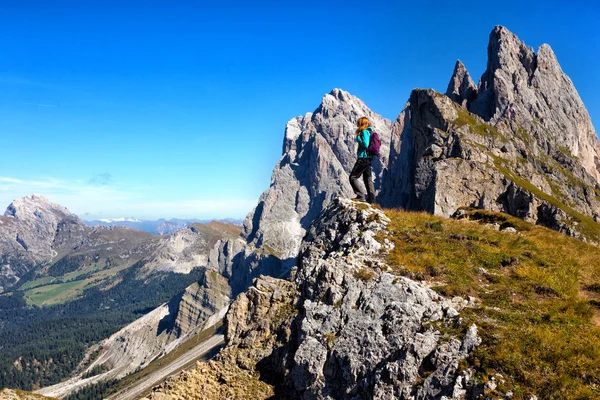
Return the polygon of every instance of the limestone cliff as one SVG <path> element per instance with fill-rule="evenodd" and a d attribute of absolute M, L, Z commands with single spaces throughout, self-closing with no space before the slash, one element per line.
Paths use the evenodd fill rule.
<path fill-rule="evenodd" d="M 353 192 L 348 181 L 349 174 L 356 159 L 355 144 L 356 121 L 363 116 L 367 116 L 382 139 L 381 158 L 374 160 L 374 171 L 377 188 L 382 187 L 381 182 L 389 151 L 391 122 L 370 110 L 361 100 L 340 89 L 335 89 L 324 96 L 318 108 L 313 112 L 290 120 L 286 126 L 282 150 L 282 156 L 273 171 L 270 187 L 262 194 L 256 207 L 245 219 L 242 238 L 220 241 L 210 254 L 209 265 L 228 277 L 234 294 L 246 290 L 254 278 L 261 274 L 279 277 L 285 275 L 294 266 L 301 241 L 309 225 L 325 206 L 337 195 L 351 196 Z"/>

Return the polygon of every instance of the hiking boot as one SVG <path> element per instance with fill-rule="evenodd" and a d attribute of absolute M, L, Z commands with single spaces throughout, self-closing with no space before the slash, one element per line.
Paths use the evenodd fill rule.
<path fill-rule="evenodd" d="M 365 200 L 365 198 L 363 196 L 359 195 L 356 196 L 351 200 L 358 201 L 364 202 Z"/>

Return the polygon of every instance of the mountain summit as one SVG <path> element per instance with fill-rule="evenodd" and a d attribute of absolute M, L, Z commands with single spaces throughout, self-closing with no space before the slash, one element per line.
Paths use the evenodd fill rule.
<path fill-rule="evenodd" d="M 588 173 L 598 181 L 600 177 L 600 149 L 597 136 L 588 113 L 571 80 L 562 70 L 554 53 L 550 46 L 546 44 L 541 45 L 536 53 L 505 27 L 497 26 L 492 31 L 489 38 L 487 69 L 483 74 L 477 87 L 472 83 L 464 66 L 455 69 L 447 95 L 459 103 L 466 101 L 467 109 L 492 125 L 505 123 L 514 131 L 525 130 L 549 153 L 563 150 L 578 158 Z"/>
<path fill-rule="evenodd" d="M 77 215 L 73 214 L 66 208 L 50 201 L 42 196 L 34 194 L 13 201 L 7 208 L 4 215 L 0 217 L 0 265 L 2 265 L 0 272 L 0 293 L 4 286 L 14 283 L 26 272 L 40 262 L 51 259 L 67 246 L 83 238 L 91 229 L 86 226 Z"/>

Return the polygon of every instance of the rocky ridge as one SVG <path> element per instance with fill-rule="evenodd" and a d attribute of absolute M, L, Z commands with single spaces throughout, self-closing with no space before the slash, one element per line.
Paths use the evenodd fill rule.
<path fill-rule="evenodd" d="M 258 278 L 252 287 L 234 301 L 226 318 L 226 334 L 227 346 L 214 361 L 204 363 L 155 389 L 149 399 L 216 398 L 217 394 L 229 393 L 234 398 L 244 398 L 229 390 L 230 377 L 245 373 L 255 387 L 260 387 L 259 375 L 274 387 L 275 393 L 284 398 L 327 399 L 449 398 L 465 398 L 468 389 L 472 390 L 466 380 L 467 374 L 459 372 L 459 364 L 480 342 L 475 325 L 471 326 L 464 337 L 445 340 L 432 323 L 459 323 L 459 310 L 469 303 L 462 299 L 444 299 L 424 285 L 386 272 L 384 257 L 390 242 L 379 242 L 375 237 L 386 230 L 388 219 L 381 211 L 343 199 L 337 199 L 331 203 L 311 227 L 303 243 L 298 268 L 291 281 L 265 277 Z M 272 390 L 264 389 L 259 399 L 272 395 Z M 193 381 L 202 387 L 190 386 Z"/>
<path fill-rule="evenodd" d="M 373 162 L 378 189 L 381 185 L 389 147 L 391 122 L 370 110 L 361 100 L 340 89 L 335 89 L 323 97 L 321 103 L 314 112 L 290 120 L 286 126 L 282 150 L 282 156 L 273 171 L 270 187 L 262 194 L 256 207 L 244 220 L 242 237 L 236 239 L 222 240 L 211 250 L 208 265 L 228 277 L 234 296 L 245 290 L 252 284 L 253 279 L 261 274 L 278 277 L 285 276 L 295 264 L 300 244 L 311 222 L 334 197 L 340 195 L 349 197 L 353 192 L 347 180 L 355 159 L 355 137 L 356 121 L 362 116 L 367 116 L 382 138 L 381 157 Z"/>
<path fill-rule="evenodd" d="M 579 235 L 583 232 L 576 226 L 586 223 L 593 227 L 599 215 L 600 205 L 596 197 L 592 178 L 572 161 L 565 165 L 554 162 L 526 136 L 522 138 L 512 132 L 507 124 L 489 125 L 454 102 L 448 97 L 430 90 L 415 90 L 411 95 L 409 104 L 397 122 L 394 131 L 393 144 L 400 150 L 389 158 L 388 179 L 390 185 L 385 187 L 382 202 L 385 206 L 427 211 L 438 215 L 449 216 L 466 206 L 503 212 L 574 235 Z M 597 241 L 597 232 L 589 236 Z"/>
<path fill-rule="evenodd" d="M 339 195 L 350 197 L 353 193 L 348 181 L 348 177 L 356 158 L 355 151 L 355 131 L 358 118 L 365 116 L 369 118 L 373 126 L 382 138 L 381 158 L 374 161 L 375 180 L 380 183 L 383 168 L 387 163 L 391 122 L 370 110 L 361 100 L 340 89 L 335 89 L 324 96 L 319 107 L 313 112 L 291 120 L 286 125 L 282 157 L 275 167 L 272 175 L 270 188 L 261 195 L 258 205 L 248 216 L 244 222 L 244 231 L 243 235 L 247 242 L 258 248 L 271 249 L 280 259 L 285 260 L 296 256 L 302 238 L 311 222 L 332 199 Z"/>
<path fill-rule="evenodd" d="M 385 206 L 421 210 L 445 216 L 453 215 L 460 207 L 468 206 L 503 212 L 577 236 L 583 235 L 598 241 L 597 221 L 600 216 L 598 174 L 595 158 L 599 143 L 588 114 L 571 81 L 562 71 L 549 45 L 542 45 L 537 54 L 504 27 L 495 27 L 490 36 L 488 51 L 488 67 L 476 87 L 464 65 L 458 60 L 445 96 L 430 90 L 415 89 L 392 129 L 391 149 L 380 202 Z"/>
<path fill-rule="evenodd" d="M 282 157 L 274 169 L 270 186 L 244 224 L 243 239 L 222 243 L 210 254 L 218 269 L 246 279 L 258 275 L 266 264 L 271 276 L 279 276 L 296 263 L 295 255 L 301 250 L 301 260 L 330 256 L 317 251 L 314 242 L 327 241 L 309 231 L 304 247 L 299 246 L 308 226 L 336 196 L 352 196 L 347 180 L 354 159 L 353 144 L 354 123 L 359 116 L 370 117 L 386 142 L 374 174 L 378 202 L 384 206 L 426 211 L 443 216 L 460 214 L 463 206 L 503 212 L 576 236 L 599 241 L 600 233 L 597 222 L 600 211 L 597 160 L 598 140 L 587 113 L 570 79 L 563 73 L 549 46 L 544 45 L 535 53 L 504 27 L 495 27 L 489 37 L 488 66 L 478 86 L 473 82 L 465 66 L 458 60 L 445 95 L 431 90 L 415 89 L 394 124 L 380 118 L 355 97 L 337 88 L 324 98 L 318 110 L 287 122 Z M 316 269 L 300 261 L 293 289 L 273 288 L 280 281 L 261 277 L 249 291 L 240 295 L 230 308 L 228 323 L 228 348 L 215 363 L 201 366 L 213 377 L 232 373 L 231 365 L 248 371 L 253 380 L 260 374 L 276 374 L 280 389 L 293 398 L 359 397 L 358 393 L 384 397 L 391 393 L 424 398 L 463 396 L 478 390 L 467 383 L 468 374 L 448 379 L 432 374 L 437 386 L 412 387 L 411 359 L 394 360 L 382 353 L 368 354 L 369 366 L 352 364 L 352 346 L 365 343 L 343 332 L 352 324 L 366 332 L 382 323 L 379 319 L 361 325 L 362 319 L 352 320 L 347 313 L 337 324 L 339 314 L 346 312 L 344 296 L 360 294 L 363 301 L 383 302 L 384 294 L 393 293 L 410 305 L 407 315 L 389 317 L 407 321 L 430 318 L 437 302 L 444 302 L 435 293 L 419 292 L 430 300 L 419 299 L 417 306 L 409 301 L 414 288 L 398 289 L 387 281 L 387 273 L 367 272 L 378 284 L 366 285 L 351 272 L 353 261 L 331 260 Z M 248 321 L 248 316 L 264 321 L 264 312 L 281 313 L 282 304 L 297 304 L 300 313 L 278 328 L 264 322 L 260 326 L 229 321 Z M 455 362 L 477 343 L 473 329 L 473 340 L 465 338 L 467 344 L 452 342 L 452 356 L 435 359 Z M 204 386 L 229 390 L 208 378 L 199 378 Z M 392 374 L 388 368 L 396 368 L 405 381 L 387 380 Z M 392 284 L 410 287 L 410 282 L 394 278 Z M 346 270 L 331 270 L 334 263 L 345 263 Z M 286 301 L 259 300 L 259 294 Z M 265 336 L 278 338 L 265 346 Z M 163 387 L 155 396 L 172 393 Z M 440 306 L 454 316 L 455 308 Z M 382 388 L 364 383 L 378 381 Z M 197 379 L 192 371 L 185 379 Z M 250 300 L 260 303 L 253 310 Z M 377 334 L 368 340 L 376 344 Z M 235 363 L 223 361 L 234 356 Z"/>

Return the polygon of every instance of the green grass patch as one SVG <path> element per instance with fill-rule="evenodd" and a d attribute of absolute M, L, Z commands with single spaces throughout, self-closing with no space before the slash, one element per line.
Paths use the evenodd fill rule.
<path fill-rule="evenodd" d="M 375 274 L 371 269 L 363 267 L 355 272 L 354 273 L 354 278 L 358 280 L 364 281 L 368 281 L 374 278 Z"/>
<path fill-rule="evenodd" d="M 479 299 L 478 307 L 461 311 L 463 329 L 473 323 L 479 326 L 483 342 L 468 361 L 476 369 L 478 378 L 483 382 L 500 372 L 508 382 L 503 389 L 514 391 L 514 399 L 526 399 L 533 393 L 539 398 L 590 399 L 600 398 L 600 330 L 599 311 L 594 302 L 600 299 L 592 289 L 600 288 L 600 249 L 596 247 L 546 228 L 530 224 L 509 215 L 479 210 L 469 210 L 467 219 L 458 221 L 421 213 L 387 210 L 386 214 L 391 218 L 389 238 L 396 244 L 388 257 L 388 264 L 399 274 L 419 274 L 435 286 L 435 290 L 446 296 L 473 296 Z M 515 227 L 520 234 L 500 232 L 492 227 L 491 223 Z M 503 394 L 499 393 L 488 393 L 494 398 Z"/>
<path fill-rule="evenodd" d="M 527 130 L 524 128 L 520 126 L 519 126 L 516 132 L 516 134 L 524 143 L 529 144 L 531 140 L 531 138 Z"/>
<path fill-rule="evenodd" d="M 32 304 L 38 306 L 48 306 L 63 303 L 75 298 L 80 294 L 89 282 L 89 280 L 81 280 L 58 284 L 54 284 L 38 287 L 25 291 L 25 297 L 29 304 Z"/>
<path fill-rule="evenodd" d="M 19 290 L 24 290 L 26 299 L 30 305 L 47 306 L 64 303 L 75 299 L 82 294 L 84 290 L 90 287 L 104 284 L 118 275 L 118 272 L 130 267 L 130 262 L 110 268 L 106 268 L 104 264 L 90 265 L 80 270 L 71 272 L 59 278 L 50 276 L 46 276 L 24 283 Z"/>
<path fill-rule="evenodd" d="M 473 133 L 486 137 L 491 137 L 497 139 L 501 139 L 506 141 L 506 138 L 499 132 L 497 128 L 479 121 L 474 115 L 465 110 L 461 107 L 457 107 L 458 117 L 454 122 L 459 126 L 463 126 L 467 125 Z"/>
<path fill-rule="evenodd" d="M 272 247 L 266 244 L 263 244 L 261 248 L 263 254 L 271 255 L 278 258 L 281 258 L 281 253 L 277 251 Z"/>
<path fill-rule="evenodd" d="M 58 400 L 57 398 L 45 396 L 33 392 L 23 391 L 25 390 L 16 389 L 15 392 L 18 396 L 32 400 Z"/>

